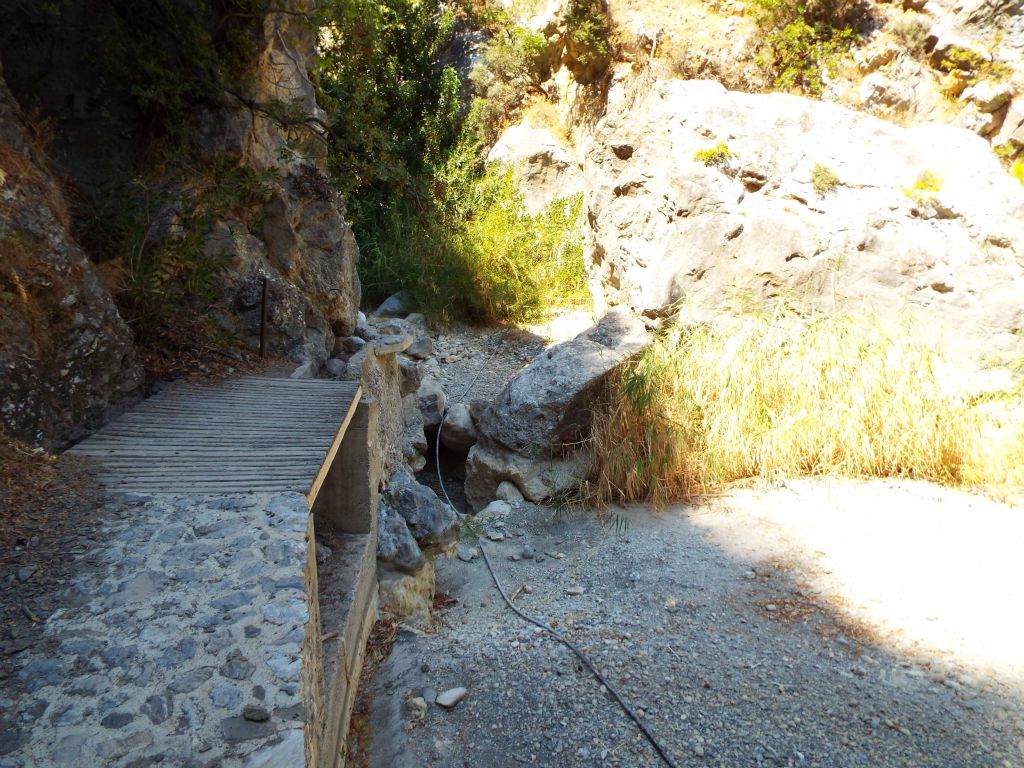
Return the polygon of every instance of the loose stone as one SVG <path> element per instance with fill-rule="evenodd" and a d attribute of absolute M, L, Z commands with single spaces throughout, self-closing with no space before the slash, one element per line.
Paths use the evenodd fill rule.
<path fill-rule="evenodd" d="M 270 719 L 270 713 L 264 708 L 251 704 L 245 706 L 242 713 L 244 719 L 254 722 L 264 722 Z"/>
<path fill-rule="evenodd" d="M 276 728 L 270 721 L 258 722 L 248 720 L 243 717 L 231 717 L 221 720 L 222 731 L 225 741 L 232 743 L 260 738 L 265 738 L 274 734 Z"/>
<path fill-rule="evenodd" d="M 467 689 L 464 687 L 457 687 L 445 691 L 437 696 L 436 703 L 443 708 L 450 709 L 459 703 L 467 694 Z"/>

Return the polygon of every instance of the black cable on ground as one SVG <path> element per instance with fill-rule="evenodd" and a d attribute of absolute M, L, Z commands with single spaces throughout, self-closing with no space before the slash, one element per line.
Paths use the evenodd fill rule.
<path fill-rule="evenodd" d="M 654 735 L 630 706 L 610 683 L 606 680 L 586 654 L 562 633 L 556 630 L 548 624 L 523 612 L 509 598 L 491 564 L 483 539 L 478 534 L 476 538 L 486 566 L 494 583 L 506 605 L 523 620 L 540 628 L 570 649 L 612 696 L 626 714 L 636 725 L 661 759 L 670 768 L 678 768 Z M 456 510 L 447 493 L 441 472 L 440 459 L 441 434 L 449 409 L 447 405 L 443 412 L 436 436 L 435 451 L 435 462 L 439 485 L 447 503 L 460 518 L 465 516 Z M 473 381 L 453 404 L 465 397 L 475 384 L 478 377 L 474 377 Z"/>

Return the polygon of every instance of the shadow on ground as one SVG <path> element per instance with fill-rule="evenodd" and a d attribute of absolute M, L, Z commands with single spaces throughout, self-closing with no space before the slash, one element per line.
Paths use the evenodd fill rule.
<path fill-rule="evenodd" d="M 527 506 L 492 528 L 506 532 L 505 541 L 487 546 L 501 578 L 522 609 L 556 622 L 590 652 L 607 677 L 637 709 L 679 766 L 892 766 L 949 768 L 1024 765 L 1024 695 L 1013 679 L 964 671 L 954 659 L 898 649 L 807 580 L 803 563 L 773 521 L 720 506 L 687 509 L 658 518 L 642 510 L 625 511 L 626 533 L 588 518 L 555 518 L 550 510 Z M 658 758 L 608 695 L 560 644 L 538 635 L 503 606 L 479 558 L 469 564 L 456 560 L 439 563 L 438 587 L 457 600 L 437 632 L 401 631 L 393 652 L 370 683 L 371 766 L 658 766 Z M 469 696 L 451 712 L 432 705 L 423 721 L 412 722 L 405 700 L 465 685 Z M 752 556 L 724 543 L 741 532 L 760 543 Z M 509 560 L 531 546 L 540 558 Z M 569 587 L 583 588 L 583 595 L 568 595 Z M 821 553 L 806 552 L 809 562 Z"/>

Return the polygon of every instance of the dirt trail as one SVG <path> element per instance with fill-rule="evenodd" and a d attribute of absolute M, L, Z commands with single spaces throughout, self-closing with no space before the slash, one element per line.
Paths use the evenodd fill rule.
<path fill-rule="evenodd" d="M 600 524 L 591 513 L 561 516 L 549 509 L 522 503 L 505 518 L 484 519 L 488 551 L 503 582 L 523 610 L 555 623 L 584 648 L 657 734 L 679 766 L 888 766 L 924 767 L 1024 766 L 1024 624 L 1024 581 L 1019 576 L 1018 553 L 1024 550 L 1024 509 L 921 483 L 816 480 L 789 483 L 782 487 L 733 491 L 698 507 L 679 506 L 660 516 L 645 509 L 620 510 Z M 464 541 L 459 559 L 437 561 L 437 586 L 452 600 L 433 628 L 402 626 L 390 656 L 366 683 L 370 766 L 392 768 L 432 766 L 656 766 L 661 764 L 635 727 L 565 647 L 537 632 L 504 607 L 479 556 L 469 559 L 477 542 Z M 469 689 L 465 699 L 449 710 L 431 703 L 421 719 L 408 702 L 459 686 Z"/>
<path fill-rule="evenodd" d="M 907 563 L 890 563 L 869 537 L 843 538 L 843 531 L 863 525 L 883 536 L 903 537 L 902 529 L 863 505 L 865 494 L 910 508 L 932 503 L 938 493 L 927 485 L 819 483 L 760 493 L 756 510 L 750 492 L 718 500 L 711 506 L 677 509 L 659 517 L 641 509 L 621 512 L 628 526 L 600 525 L 590 517 L 557 520 L 549 510 L 526 505 L 486 528 L 507 533 L 505 540 L 487 545 L 501 577 L 521 608 L 559 623 L 638 709 L 681 766 L 1024 766 L 1024 659 L 1002 653 L 1021 638 L 1019 610 L 1024 594 L 1012 560 L 984 558 L 998 529 L 1005 547 L 1024 545 L 1024 516 L 1017 510 L 943 491 L 926 548 L 918 535 L 886 546 L 907 553 Z M 503 606 L 479 557 L 471 562 L 439 561 L 438 587 L 456 601 L 435 632 L 401 631 L 392 654 L 372 681 L 372 766 L 657 766 L 658 760 L 617 706 L 563 646 L 534 632 Z M 424 720 L 415 723 L 406 702 L 412 696 L 430 697 L 456 685 L 468 688 L 467 698 L 450 711 L 431 705 Z M 975 596 L 970 613 L 957 598 L 919 603 L 921 585 L 946 582 L 952 568 L 963 593 Z M 876 592 L 869 573 L 844 572 L 837 562 L 851 557 L 889 574 L 884 592 Z M 820 526 L 839 536 L 832 545 L 818 532 L 807 541 L 798 524 L 812 513 L 829 522 Z M 943 627 L 944 647 L 918 631 L 918 615 Z M 531 546 L 540 559 L 507 559 Z M 906 570 L 906 579 L 889 578 L 898 567 Z M 984 518 L 975 534 L 967 522 Z"/>

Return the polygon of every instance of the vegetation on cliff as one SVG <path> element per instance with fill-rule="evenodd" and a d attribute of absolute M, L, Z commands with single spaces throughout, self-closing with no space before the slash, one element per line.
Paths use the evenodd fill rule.
<path fill-rule="evenodd" d="M 488 5 L 445 10 L 441 3 L 406 0 L 365 0 L 330 4 L 318 79 L 333 117 L 331 154 L 361 248 L 360 272 L 367 299 L 375 302 L 400 289 L 409 290 L 422 308 L 441 317 L 461 316 L 482 321 L 522 320 L 537 317 L 553 305 L 585 297 L 578 200 L 558 201 L 537 217 L 528 215 L 512 175 L 484 163 L 487 150 L 530 93 L 538 93 L 543 74 L 543 36 L 512 24 L 506 15 Z M 473 93 L 465 104 L 462 81 L 454 66 L 439 65 L 459 33 L 467 43 L 470 25 L 481 27 L 490 35 L 468 80 Z"/>

